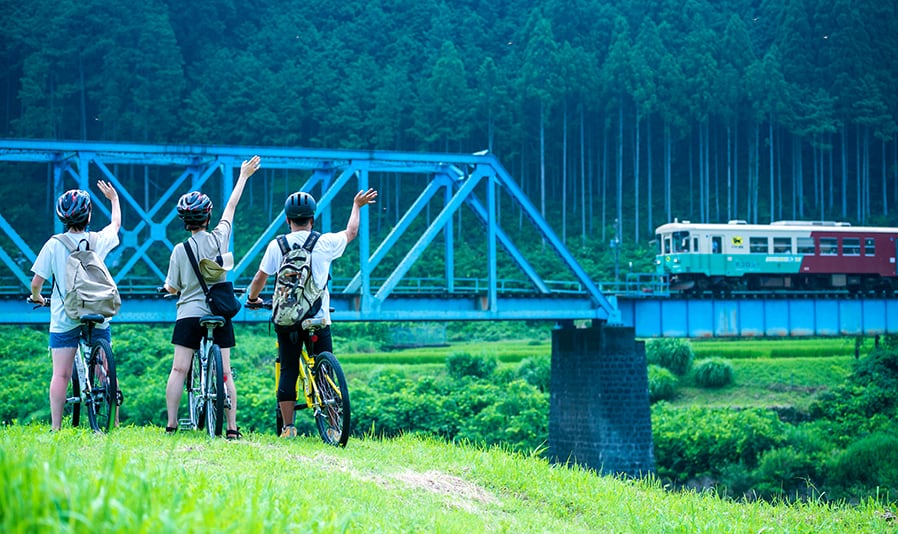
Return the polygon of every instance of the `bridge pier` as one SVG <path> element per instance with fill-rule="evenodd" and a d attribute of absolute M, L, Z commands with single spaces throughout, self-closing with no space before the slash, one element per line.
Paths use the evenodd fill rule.
<path fill-rule="evenodd" d="M 597 322 L 589 328 L 575 328 L 572 321 L 559 324 L 552 334 L 552 347 L 548 454 L 553 462 L 573 462 L 607 474 L 644 475 L 654 471 L 653 447 L 648 392 L 648 380 L 644 342 L 636 342 L 634 327 L 610 327 Z"/>

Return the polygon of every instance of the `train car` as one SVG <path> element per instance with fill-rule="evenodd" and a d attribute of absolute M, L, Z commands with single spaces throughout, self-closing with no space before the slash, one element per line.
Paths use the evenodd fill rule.
<path fill-rule="evenodd" d="M 747 224 L 743 221 L 731 221 L 726 224 L 697 224 L 676 220 L 656 228 L 656 239 L 659 248 L 656 258 L 657 273 L 669 276 L 671 291 L 729 293 L 733 291 L 829 291 L 850 292 L 871 291 L 892 294 L 898 286 L 896 267 L 898 228 L 876 227 L 852 227 L 849 223 L 833 222 L 780 221 L 769 224 Z"/>

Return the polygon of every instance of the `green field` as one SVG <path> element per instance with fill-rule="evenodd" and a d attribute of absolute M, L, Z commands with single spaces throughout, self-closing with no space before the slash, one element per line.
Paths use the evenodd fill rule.
<path fill-rule="evenodd" d="M 239 442 L 211 440 L 198 432 L 167 436 L 157 427 L 125 427 L 103 437 L 70 428 L 51 435 L 45 425 L 0 426 L 0 531 L 9 534 L 39 532 L 69 533 L 342 532 L 450 533 L 603 532 L 721 532 L 866 533 L 895 531 L 893 512 L 871 501 L 852 506 L 805 502 L 790 505 L 759 502 L 737 503 L 708 492 L 669 492 L 656 482 L 624 480 L 573 467 L 551 464 L 541 459 L 410 436 L 393 439 L 352 439 L 346 449 L 333 449 L 310 437 L 287 442 L 270 435 L 251 435 Z"/>

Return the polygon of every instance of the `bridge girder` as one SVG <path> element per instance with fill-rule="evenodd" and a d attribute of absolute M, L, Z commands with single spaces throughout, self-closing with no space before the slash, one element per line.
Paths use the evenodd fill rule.
<path fill-rule="evenodd" d="M 89 183 L 99 177 L 114 184 L 125 207 L 137 216 L 138 221 L 126 220 L 121 232 L 121 245 L 106 259 L 126 301 L 119 321 L 163 322 L 174 316 L 172 303 L 146 298 L 165 278 L 168 254 L 159 254 L 160 245 L 170 252 L 176 242 L 167 236 L 177 216 L 174 207 L 179 194 L 215 183 L 223 205 L 233 188 L 235 170 L 254 153 L 261 156 L 264 168 L 309 172 L 292 190 L 319 191 L 319 227 L 330 230 L 334 199 L 345 188 L 367 189 L 373 178 L 385 173 L 398 176 L 417 175 L 428 177 L 427 185 L 382 242 L 372 243 L 370 210 L 362 210 L 358 243 L 360 268 L 348 282 L 333 281 L 331 288 L 336 310 L 334 320 L 384 320 L 585 319 L 606 320 L 617 312 L 569 252 L 496 157 L 490 154 L 457 154 L 222 146 L 160 145 L 0 139 L 0 163 L 45 163 L 52 178 L 52 200 L 71 186 L 96 191 Z M 12 300 L 27 289 L 36 252 L 15 219 L 5 217 L 0 205 L 0 238 L 10 244 L 0 250 L 0 278 L 5 277 L 0 292 Z M 483 230 L 485 258 L 475 289 L 466 286 L 456 275 L 454 222 L 466 208 Z M 545 245 L 546 254 L 556 253 L 566 272 L 551 275 L 559 280 L 546 280 L 527 253 L 532 243 L 514 243 L 511 232 L 503 228 L 499 208 L 502 200 L 528 219 L 533 228 L 528 239 Z M 154 199 L 124 189 L 117 166 L 166 167 L 175 176 Z M 238 285 L 251 279 L 266 244 L 283 229 L 283 210 L 247 248 L 233 251 L 238 260 L 230 276 Z M 408 291 L 421 281 L 409 275 L 412 266 L 435 249 L 438 235 L 442 235 L 444 272 L 434 277 L 446 283 L 414 296 Z M 524 278 L 519 287 L 509 287 L 498 275 L 498 254 L 505 253 Z M 138 265 L 150 273 L 151 284 L 133 275 Z M 412 228 L 420 228 L 424 212 L 437 211 L 418 235 Z M 0 322 L 24 322 L 20 315 L 0 314 Z M 263 320 L 265 315 L 248 311 L 241 320 Z M 108 208 L 100 197 L 94 204 L 108 219 Z M 48 236 L 30 240 L 37 248 Z M 375 268 L 388 273 L 375 279 Z"/>

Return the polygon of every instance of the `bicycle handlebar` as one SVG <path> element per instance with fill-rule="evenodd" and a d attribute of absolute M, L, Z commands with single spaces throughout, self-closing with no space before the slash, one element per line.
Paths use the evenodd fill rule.
<path fill-rule="evenodd" d="M 42 307 L 50 307 L 50 297 L 45 297 L 43 303 L 36 302 L 32 299 L 31 295 L 27 295 L 26 302 L 36 305 L 32 308 L 35 310 Z"/>
<path fill-rule="evenodd" d="M 265 309 L 272 310 L 272 304 L 271 300 L 262 300 L 262 302 L 258 303 L 245 302 L 244 307 L 252 310 Z"/>

